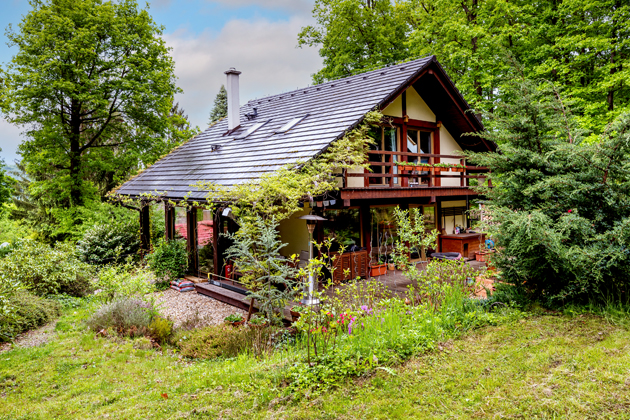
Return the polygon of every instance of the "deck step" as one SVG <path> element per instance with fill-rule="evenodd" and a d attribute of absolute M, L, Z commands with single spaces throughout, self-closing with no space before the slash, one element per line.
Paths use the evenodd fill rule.
<path fill-rule="evenodd" d="M 208 283 L 196 283 L 195 286 L 197 293 L 202 294 L 247 311 L 249 308 L 250 300 L 240 293 L 218 286 Z"/>

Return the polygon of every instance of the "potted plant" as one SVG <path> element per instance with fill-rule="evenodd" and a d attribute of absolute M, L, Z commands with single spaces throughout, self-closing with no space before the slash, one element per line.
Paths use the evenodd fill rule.
<path fill-rule="evenodd" d="M 297 321 L 303 313 L 307 311 L 308 309 L 306 306 L 300 303 L 290 308 L 290 311 L 293 321 Z"/>
<path fill-rule="evenodd" d="M 395 270 L 395 264 L 393 258 L 393 256 L 389 256 L 387 260 L 387 266 L 388 270 L 393 271 Z"/>
<path fill-rule="evenodd" d="M 437 172 L 445 171 L 449 169 L 450 168 L 450 164 L 446 163 L 440 163 L 442 162 L 433 164 L 434 170 Z"/>
<path fill-rule="evenodd" d="M 268 321 L 266 318 L 256 315 L 255 315 L 248 321 L 248 325 L 251 327 L 257 328 L 261 328 L 265 327 L 268 323 Z"/>
<path fill-rule="evenodd" d="M 461 164 L 455 164 L 453 165 L 452 166 L 452 171 L 457 172 L 464 172 L 466 166 Z"/>
<path fill-rule="evenodd" d="M 224 321 L 229 324 L 236 327 L 244 324 L 245 320 L 243 316 L 240 314 L 236 313 L 228 316 L 224 318 Z"/>
<path fill-rule="evenodd" d="M 395 164 L 400 167 L 401 170 L 411 171 L 414 170 L 415 166 L 412 162 L 400 161 L 395 162 Z"/>
<path fill-rule="evenodd" d="M 378 262 L 376 263 L 370 264 L 370 276 L 373 277 L 384 275 L 386 274 L 387 270 L 386 257 L 383 255 L 379 255 Z"/>

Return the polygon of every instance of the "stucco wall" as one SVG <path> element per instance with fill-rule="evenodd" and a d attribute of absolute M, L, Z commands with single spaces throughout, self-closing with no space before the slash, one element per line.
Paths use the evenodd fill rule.
<path fill-rule="evenodd" d="M 436 116 L 413 87 L 409 87 L 406 92 L 407 108 L 407 115 L 412 119 L 425 121 L 436 122 Z M 381 112 L 387 116 L 402 118 L 402 98 L 399 96 Z"/>
<path fill-rule="evenodd" d="M 299 255 L 301 250 L 308 250 L 309 235 L 306 225 L 306 221 L 297 219 L 298 218 L 309 213 L 310 209 L 305 208 L 301 211 L 291 216 L 291 218 L 281 221 L 278 228 L 280 234 L 281 242 L 289 244 L 281 250 L 281 254 L 289 258 L 293 254 Z"/>
<path fill-rule="evenodd" d="M 441 125 L 440 130 L 440 154 L 450 155 L 455 154 L 454 152 L 463 150 L 462 149 L 445 127 Z M 441 180 L 441 186 L 460 186 L 460 178 L 448 178 L 444 177 Z M 440 160 L 443 163 L 451 163 L 456 164 L 461 163 L 459 159 L 444 158 Z M 460 172 L 456 172 L 448 171 L 443 174 L 454 175 L 461 174 Z"/>
<path fill-rule="evenodd" d="M 436 117 L 433 112 L 413 87 L 407 88 L 407 114 L 411 120 L 413 119 L 425 121 L 436 122 Z"/>

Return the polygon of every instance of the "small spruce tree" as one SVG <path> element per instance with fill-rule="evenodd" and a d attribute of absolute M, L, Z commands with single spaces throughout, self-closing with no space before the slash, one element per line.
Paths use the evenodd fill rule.
<path fill-rule="evenodd" d="M 210 117 L 209 121 L 210 125 L 227 116 L 228 105 L 227 98 L 227 93 L 226 89 L 224 85 L 222 85 L 217 95 L 216 95 L 213 108 L 210 113 Z"/>

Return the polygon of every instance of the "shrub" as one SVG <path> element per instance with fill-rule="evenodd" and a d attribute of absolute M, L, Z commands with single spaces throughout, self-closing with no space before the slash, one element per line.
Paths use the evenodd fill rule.
<path fill-rule="evenodd" d="M 159 279 L 166 281 L 173 279 L 182 277 L 185 273 L 188 266 L 188 256 L 185 244 L 182 240 L 161 240 L 149 255 L 147 260 L 151 268 Z"/>
<path fill-rule="evenodd" d="M 109 302 L 117 298 L 123 298 L 140 297 L 155 290 L 155 286 L 151 282 L 150 273 L 144 271 L 140 268 L 135 268 L 129 264 L 123 265 L 112 265 L 106 266 L 100 269 L 96 286 L 100 290 L 97 296 L 105 302 Z"/>
<path fill-rule="evenodd" d="M 497 245 L 493 263 L 501 270 L 504 280 L 517 286 L 532 299 L 554 306 L 568 303 L 605 302 L 611 299 L 629 302 L 630 272 L 630 184 L 627 177 L 630 164 L 630 114 L 622 115 L 600 135 L 588 137 L 578 127 L 579 122 L 567 109 L 556 91 L 546 84 L 516 83 L 507 93 L 513 100 L 502 103 L 492 115 L 494 129 L 481 135 L 497 142 L 501 153 L 469 153 L 472 162 L 491 169 L 491 177 L 498 180 L 493 188 L 482 188 L 481 192 L 490 199 L 484 211 L 486 227 Z"/>
<path fill-rule="evenodd" d="M 168 342 L 171 337 L 173 333 L 173 323 L 171 320 L 164 318 L 160 316 L 155 316 L 149 326 L 149 332 L 152 338 L 157 342 L 161 344 Z"/>
<path fill-rule="evenodd" d="M 181 355 L 185 357 L 211 359 L 222 357 L 234 357 L 241 353 L 246 351 L 250 346 L 251 340 L 249 336 L 252 332 L 247 328 L 236 328 L 226 325 L 215 325 L 196 330 L 177 333 L 172 342 L 179 347 Z"/>
<path fill-rule="evenodd" d="M 0 315 L 0 341 L 7 341 L 15 337 L 16 335 L 52 321 L 60 315 L 60 304 L 54 301 L 42 298 L 23 290 L 13 294 L 8 300 L 9 311 Z"/>
<path fill-rule="evenodd" d="M 156 311 L 152 304 L 138 299 L 120 298 L 99 308 L 87 321 L 88 327 L 94 331 L 98 331 L 111 329 L 121 336 L 136 337 L 149 334 L 149 327 L 155 315 Z"/>
<path fill-rule="evenodd" d="M 117 264 L 122 262 L 129 256 L 136 255 L 140 247 L 139 226 L 137 220 L 121 219 L 116 219 L 109 223 L 103 223 L 97 224 L 86 231 L 82 238 L 77 244 L 77 250 L 82 260 L 91 264 L 100 265 L 111 263 Z"/>
<path fill-rule="evenodd" d="M 91 267 L 78 259 L 71 244 L 59 243 L 53 247 L 31 240 L 23 240 L 16 243 L 12 252 L 0 261 L 0 281 L 17 282 L 37 295 L 44 296 L 62 293 L 74 296 L 85 296 L 91 289 L 89 278 L 93 271 Z"/>

